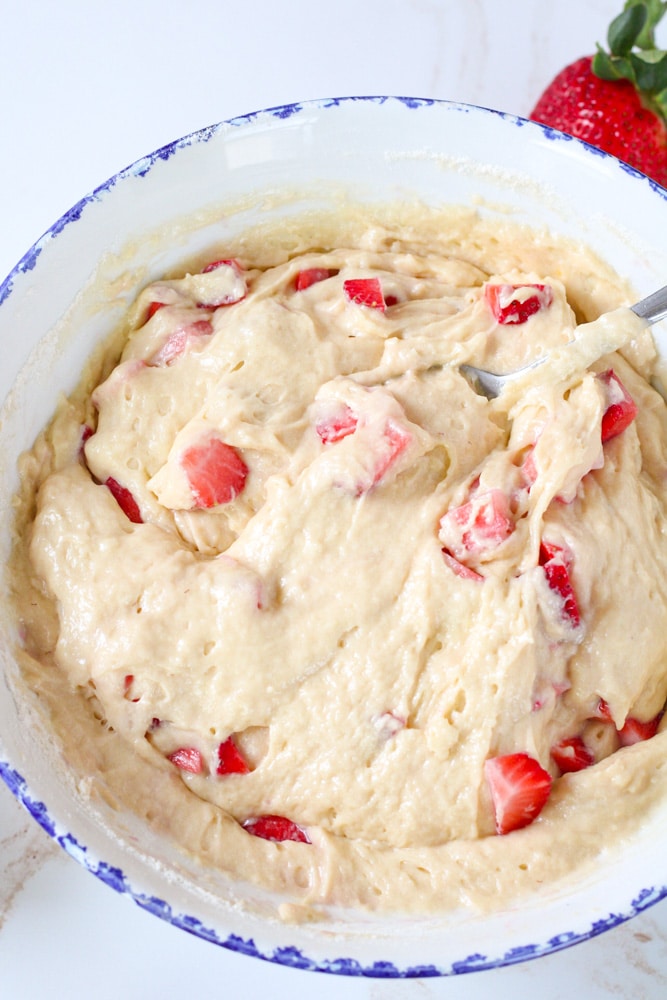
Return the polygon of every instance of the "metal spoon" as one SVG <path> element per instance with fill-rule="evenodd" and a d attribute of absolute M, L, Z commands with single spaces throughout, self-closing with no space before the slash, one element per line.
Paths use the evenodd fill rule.
<path fill-rule="evenodd" d="M 573 361 L 584 366 L 604 354 L 616 349 L 632 338 L 634 331 L 624 332 L 619 336 L 616 330 L 609 340 L 603 340 L 600 348 L 600 333 L 605 320 L 604 316 L 589 324 L 581 324 L 576 338 L 557 352 L 562 357 L 576 347 Z M 525 379 L 528 374 L 554 357 L 556 352 L 552 352 L 515 371 L 502 374 L 494 373 L 468 364 L 460 365 L 459 369 L 471 382 L 476 391 L 490 399 L 496 398 L 511 384 Z M 667 316 L 667 285 L 631 306 L 629 310 L 647 325 L 652 325 Z M 588 359 L 586 349 L 593 339 L 590 335 L 591 331 L 595 333 L 595 348 L 592 355 Z"/>

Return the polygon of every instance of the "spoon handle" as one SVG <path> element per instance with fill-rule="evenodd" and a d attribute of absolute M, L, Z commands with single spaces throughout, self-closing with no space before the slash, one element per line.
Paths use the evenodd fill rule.
<path fill-rule="evenodd" d="M 650 326 L 667 316 L 667 286 L 664 286 L 632 306 L 631 309 L 639 318 L 644 319 Z"/>

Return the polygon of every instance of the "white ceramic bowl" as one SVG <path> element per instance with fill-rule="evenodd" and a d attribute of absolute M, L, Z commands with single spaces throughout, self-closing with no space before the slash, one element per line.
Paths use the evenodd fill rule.
<path fill-rule="evenodd" d="M 325 207 L 343 188 L 359 200 L 383 201 L 416 195 L 433 203 L 482 203 L 491 215 L 496 205 L 513 207 L 517 220 L 541 225 L 589 244 L 644 294 L 663 284 L 667 276 L 667 192 L 618 161 L 549 129 L 494 111 L 436 101 L 378 97 L 320 101 L 272 109 L 211 127 L 165 147 L 124 170 L 77 204 L 34 245 L 0 287 L 0 399 L 6 398 L 0 417 L 0 562 L 6 561 L 10 542 L 11 497 L 17 487 L 16 460 L 51 416 L 59 393 L 73 389 L 91 348 L 112 328 L 139 287 L 232 228 L 279 216 L 286 207 L 265 198 L 266 193 L 287 190 L 298 195 L 296 208 Z M 133 821 L 90 809 L 56 761 L 47 735 L 14 689 L 17 670 L 13 652 L 17 629 L 0 614 L 0 774 L 20 801 L 64 849 L 112 887 L 177 926 L 227 948 L 295 967 L 354 975 L 397 977 L 456 974 L 522 961 L 564 948 L 620 923 L 667 895 L 667 862 L 664 850 L 667 806 L 643 826 L 634 843 L 575 888 L 550 888 L 540 897 L 491 916 L 459 915 L 428 920 L 344 919 L 312 928 L 285 926 L 262 918 L 262 894 L 248 888 L 245 906 L 230 903 L 224 880 L 204 891 L 197 885 L 197 870 Z M 136 281 L 100 310 L 91 279 L 100 262 L 104 280 L 135 267 Z M 246 198 L 245 209 L 226 219 L 225 205 Z M 153 236 L 175 221 L 168 244 Z"/>

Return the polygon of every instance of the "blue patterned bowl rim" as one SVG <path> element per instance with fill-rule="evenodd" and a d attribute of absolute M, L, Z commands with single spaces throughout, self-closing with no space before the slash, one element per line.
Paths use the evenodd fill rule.
<path fill-rule="evenodd" d="M 641 889 L 621 912 L 613 912 L 594 921 L 584 930 L 563 932 L 546 940 L 513 947 L 504 954 L 489 955 L 479 952 L 463 956 L 446 967 L 435 965 L 400 966 L 389 960 L 380 960 L 366 966 L 358 960 L 342 956 L 325 960 L 310 958 L 297 946 L 280 947 L 270 951 L 258 946 L 253 939 L 230 933 L 225 935 L 194 917 L 177 911 L 166 901 L 138 890 L 120 868 L 99 859 L 70 832 L 62 831 L 45 803 L 33 797 L 26 781 L 10 762 L 0 757 L 0 776 L 18 801 L 53 840 L 88 871 L 118 893 L 126 895 L 142 908 L 178 928 L 233 952 L 291 968 L 348 976 L 388 979 L 405 979 L 454 976 L 513 965 L 555 953 L 595 937 L 626 922 L 667 897 L 667 884 Z M 113 175 L 66 211 L 23 256 L 0 285 L 0 306 L 11 295 L 17 277 L 34 268 L 44 247 L 80 218 L 88 205 L 99 200 L 127 177 L 146 177 L 155 165 L 170 158 L 184 148 L 209 141 L 223 128 L 239 128 L 261 120 L 285 120 L 305 112 L 322 111 L 355 103 L 379 105 L 399 103 L 407 109 L 416 110 L 435 106 L 460 114 L 484 114 L 501 118 L 515 126 L 541 130 L 542 136 L 550 142 L 574 144 L 584 155 L 611 160 L 615 158 L 593 146 L 549 127 L 502 111 L 432 98 L 376 95 L 372 96 L 350 96 L 295 102 L 253 112 L 216 123 L 175 140 L 141 158 Z M 649 186 L 659 196 L 667 201 L 667 191 L 654 181 L 622 161 L 614 161 L 622 170 Z"/>

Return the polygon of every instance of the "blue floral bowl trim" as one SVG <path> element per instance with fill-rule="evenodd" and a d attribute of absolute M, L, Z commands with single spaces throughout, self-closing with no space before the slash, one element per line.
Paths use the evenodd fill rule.
<path fill-rule="evenodd" d="M 667 896 L 667 886 L 645 888 L 631 901 L 627 912 L 611 914 L 596 921 L 584 932 L 564 932 L 541 943 L 521 945 L 497 957 L 474 952 L 446 967 L 423 965 L 400 968 L 392 961 L 377 961 L 367 967 L 355 959 L 343 957 L 324 961 L 311 959 L 296 947 L 280 947 L 269 953 L 262 951 L 252 939 L 233 934 L 223 936 L 194 917 L 177 912 L 164 900 L 138 891 L 132 886 L 122 870 L 96 858 L 71 833 L 59 831 L 45 804 L 31 796 L 26 781 L 9 763 L 0 759 L 0 775 L 11 791 L 52 839 L 96 877 L 118 892 L 128 896 L 143 909 L 185 931 L 231 951 L 292 968 L 342 975 L 392 979 L 424 978 L 457 975 L 517 964 L 559 951 L 594 937 L 627 921 Z M 220 130 L 244 126 L 268 117 L 285 120 L 308 110 L 335 108 L 356 102 L 376 104 L 398 103 L 413 111 L 436 106 L 454 113 L 481 113 L 497 116 L 522 128 L 528 121 L 506 112 L 434 99 L 391 96 L 351 96 L 286 104 L 240 116 L 204 128 L 163 146 L 118 172 L 74 205 L 30 248 L 0 285 L 0 306 L 11 294 L 17 277 L 33 269 L 44 247 L 70 225 L 80 219 L 87 206 L 101 199 L 120 182 L 129 177 L 146 177 L 156 164 L 168 160 L 181 149 L 213 138 Z M 530 127 L 540 129 L 546 139 L 553 142 L 574 143 L 593 156 L 614 159 L 598 149 L 547 126 L 530 121 Z M 627 164 L 616 161 L 623 170 L 647 184 L 663 198 L 667 199 L 667 190 Z"/>

